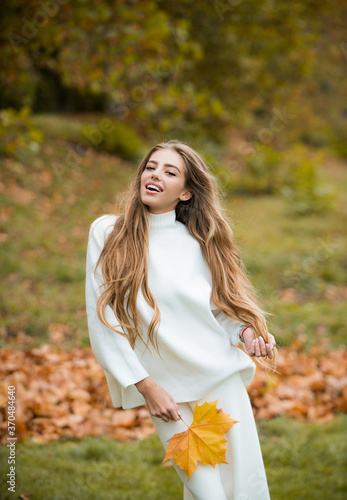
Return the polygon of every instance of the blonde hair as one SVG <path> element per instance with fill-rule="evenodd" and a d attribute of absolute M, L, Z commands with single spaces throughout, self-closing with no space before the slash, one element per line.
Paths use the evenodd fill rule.
<path fill-rule="evenodd" d="M 255 292 L 246 275 L 242 261 L 234 240 L 233 232 L 223 216 L 220 205 L 216 180 L 201 157 L 190 147 L 177 141 L 162 142 L 151 148 L 141 161 L 137 173 L 126 194 L 124 212 L 117 218 L 113 229 L 106 241 L 96 266 L 100 265 L 104 279 L 104 289 L 97 302 L 97 314 L 102 322 L 117 333 L 127 336 L 133 349 L 138 335 L 147 346 L 151 343 L 158 352 L 157 332 L 160 322 L 160 312 L 148 285 L 148 270 L 149 220 L 147 207 L 142 203 L 140 195 L 141 176 L 152 154 L 157 150 L 168 149 L 176 151 L 183 158 L 185 165 L 185 188 L 194 194 L 189 200 L 179 202 L 176 207 L 176 219 L 186 225 L 189 232 L 200 244 L 203 257 L 211 272 L 212 282 L 212 301 L 226 315 L 251 326 L 256 336 L 261 336 L 268 342 L 268 332 L 265 319 L 265 312 L 257 305 Z M 148 339 L 144 339 L 142 327 L 138 317 L 136 302 L 140 287 L 147 303 L 152 307 L 154 312 L 148 331 Z M 105 307 L 110 304 L 123 331 L 117 329 L 109 324 L 105 317 Z"/>

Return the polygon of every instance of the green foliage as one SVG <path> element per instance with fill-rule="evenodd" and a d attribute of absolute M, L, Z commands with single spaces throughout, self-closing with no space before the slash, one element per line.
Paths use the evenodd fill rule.
<path fill-rule="evenodd" d="M 245 157 L 245 165 L 243 169 L 236 172 L 235 179 L 236 190 L 241 193 L 258 194 L 273 194 L 278 192 L 285 179 L 282 178 L 281 165 L 283 158 L 281 154 L 269 146 L 263 145 L 259 145 L 255 152 Z"/>
<path fill-rule="evenodd" d="M 265 145 L 258 145 L 257 149 L 252 148 L 251 153 L 243 157 L 241 155 L 235 160 L 225 166 L 221 164 L 212 163 L 212 171 L 219 179 L 222 186 L 226 193 L 231 194 L 255 195 L 279 193 L 281 189 L 288 181 L 288 169 L 285 160 L 285 155 L 269 146 Z"/>
<path fill-rule="evenodd" d="M 24 107 L 18 112 L 13 109 L 0 110 L 0 154 L 11 156 L 20 157 L 29 153 L 36 153 L 40 150 L 40 145 L 43 139 L 43 133 L 32 124 L 30 113 L 30 108 Z"/>
<path fill-rule="evenodd" d="M 80 131 L 86 122 L 86 118 L 82 115 L 67 116 L 63 114 L 57 114 L 41 113 L 32 115 L 32 122 L 37 129 L 44 130 L 45 137 L 48 141 L 59 138 L 59 140 L 68 142 L 77 143 L 81 140 Z"/>
<path fill-rule="evenodd" d="M 280 169 L 280 165 L 281 155 L 270 147 L 263 145 L 258 147 L 258 151 L 246 157 L 246 174 L 244 177 L 245 186 L 248 191 L 256 193 L 258 192 L 269 193 L 273 193 L 278 192 L 279 186 L 278 172 Z M 242 182 L 240 182 L 240 188 L 242 186 Z"/>
<path fill-rule="evenodd" d="M 319 172 L 323 159 L 322 155 L 315 154 L 307 152 L 303 147 L 298 146 L 292 149 L 291 154 L 288 161 L 292 169 L 292 182 L 283 189 L 283 193 L 288 201 L 288 209 L 291 214 L 298 215 L 306 215 L 312 213 L 325 213 L 333 209 L 336 201 L 336 194 L 331 187 L 322 183 L 319 178 Z"/>
<path fill-rule="evenodd" d="M 294 139 L 320 145 L 328 141 L 327 126 L 334 130 L 339 120 L 344 120 L 344 110 L 340 103 L 346 101 L 345 79 L 346 69 L 343 25 L 339 22 L 345 14 L 343 2 L 297 2 L 294 6 L 284 0 L 276 1 L 276 8 L 268 1 L 253 0 L 233 2 L 222 1 L 204 2 L 154 0 L 125 2 L 82 0 L 71 2 L 47 2 L 13 0 L 9 2 L 0 21 L 2 61 L 6 77 L 0 81 L 2 101 L 6 107 L 37 106 L 35 110 L 44 111 L 46 106 L 58 111 L 113 111 L 115 119 L 140 124 L 141 132 L 174 135 L 198 129 L 208 135 L 221 133 L 222 127 L 254 124 L 254 117 L 270 118 L 273 108 L 281 109 L 285 106 L 296 108 L 297 120 L 283 132 L 282 137 L 294 131 Z M 336 150 L 343 149 L 343 142 L 337 141 Z"/>
<path fill-rule="evenodd" d="M 345 120 L 337 120 L 336 118 L 333 129 L 329 126 L 328 142 L 331 147 L 331 150 L 338 156 L 344 159 L 347 159 L 347 150 L 346 129 L 346 125 Z"/>
<path fill-rule="evenodd" d="M 293 215 L 305 215 L 313 213 L 325 213 L 335 208 L 337 195 L 332 187 L 322 182 L 319 177 L 319 172 L 324 160 L 322 154 L 309 152 L 303 145 L 295 145 L 289 149 L 278 151 L 267 145 L 258 145 L 257 149 L 252 148 L 250 154 L 240 157 L 225 167 L 220 163 L 212 162 L 212 171 L 219 179 L 221 186 L 228 195 L 239 194 L 255 195 L 272 194 L 281 194 L 288 200 L 288 212 Z"/>
<path fill-rule="evenodd" d="M 83 126 L 80 131 L 80 135 L 83 140 L 88 142 L 88 144 L 98 150 L 104 151 L 111 154 L 117 155 L 126 160 L 138 160 L 142 157 L 146 150 L 146 145 L 142 139 L 132 130 L 125 124 L 114 120 L 106 119 L 97 126 L 98 127 L 88 124 Z"/>

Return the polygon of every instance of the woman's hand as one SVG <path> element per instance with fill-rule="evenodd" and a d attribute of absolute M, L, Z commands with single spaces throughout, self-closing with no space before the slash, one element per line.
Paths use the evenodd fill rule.
<path fill-rule="evenodd" d="M 178 421 L 181 417 L 178 406 L 170 395 L 162 388 L 155 383 L 150 377 L 146 377 L 146 378 L 135 384 L 140 393 L 144 396 L 151 415 L 161 418 L 163 421 L 167 422 L 170 420 Z"/>
<path fill-rule="evenodd" d="M 273 349 L 276 344 L 275 338 L 272 334 L 268 333 L 268 341 L 266 344 L 262 336 L 256 338 L 254 332 L 252 328 L 248 328 L 243 332 L 243 337 L 245 342 L 245 346 L 247 351 L 250 356 L 260 357 L 264 357 L 268 356 L 269 360 L 273 358 Z"/>

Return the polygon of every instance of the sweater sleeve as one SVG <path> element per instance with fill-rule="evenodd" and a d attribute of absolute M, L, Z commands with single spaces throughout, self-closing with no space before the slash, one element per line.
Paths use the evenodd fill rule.
<path fill-rule="evenodd" d="M 94 272 L 96 263 L 103 248 L 106 237 L 107 229 L 112 228 L 115 221 L 115 216 L 106 216 L 98 217 L 91 225 L 88 240 L 86 264 L 86 284 L 85 293 L 87 317 L 90 341 L 92 350 L 97 360 L 102 368 L 113 376 L 119 383 L 124 388 L 136 383 L 148 376 L 148 374 L 140 362 L 136 354 L 131 347 L 127 338 L 115 332 L 109 328 L 99 319 L 96 309 L 97 300 L 100 295 L 100 287 L 103 283 L 103 279 L 100 267 L 94 275 Z M 105 311 L 105 317 L 109 324 L 115 327 L 119 330 L 123 331 L 118 322 L 112 308 L 108 304 Z"/>
<path fill-rule="evenodd" d="M 211 299 L 210 307 L 213 314 L 218 322 L 222 327 L 228 334 L 231 343 L 236 346 L 238 345 L 240 341 L 239 337 L 239 333 L 241 326 L 243 323 L 227 316 L 215 305 Z"/>

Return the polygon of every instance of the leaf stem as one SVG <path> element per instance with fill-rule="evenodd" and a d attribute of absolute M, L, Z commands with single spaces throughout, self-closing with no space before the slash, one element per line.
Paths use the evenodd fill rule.
<path fill-rule="evenodd" d="M 190 426 L 184 421 L 182 417 L 180 419 L 182 420 L 189 430 L 189 428 Z"/>

